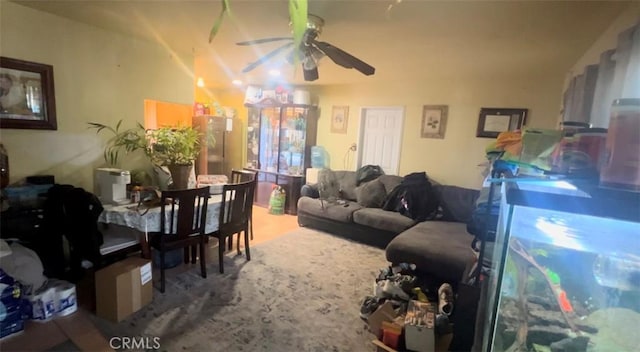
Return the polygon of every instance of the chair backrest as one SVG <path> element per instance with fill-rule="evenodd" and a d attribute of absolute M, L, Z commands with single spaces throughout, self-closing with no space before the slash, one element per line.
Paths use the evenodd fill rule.
<path fill-rule="evenodd" d="M 234 169 L 231 173 L 231 178 L 230 183 L 235 184 L 255 180 L 257 172 L 256 171 L 244 170 L 238 170 Z"/>
<path fill-rule="evenodd" d="M 202 188 L 179 190 L 175 190 L 163 191 L 161 195 L 161 210 L 160 214 L 161 218 L 161 234 L 166 235 L 176 235 L 180 238 L 184 238 L 191 235 L 196 234 L 204 235 L 209 194 L 209 187 L 202 187 Z"/>
<path fill-rule="evenodd" d="M 248 223 L 251 213 L 256 181 L 254 180 L 232 184 L 227 184 L 223 186 L 222 199 L 219 217 L 219 231 L 223 233 L 235 233 L 243 230 Z"/>

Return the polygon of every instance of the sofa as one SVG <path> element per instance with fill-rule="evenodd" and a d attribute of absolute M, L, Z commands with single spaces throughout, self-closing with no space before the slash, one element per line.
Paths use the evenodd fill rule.
<path fill-rule="evenodd" d="M 439 207 L 437 219 L 418 222 L 397 212 L 381 209 L 388 194 L 403 181 L 403 177 L 392 175 L 383 175 L 369 181 L 357 184 L 357 172 L 351 171 L 322 169 L 318 174 L 318 184 L 303 186 L 302 195 L 298 202 L 298 222 L 300 226 L 314 228 L 366 244 L 385 249 L 387 260 L 393 264 L 406 263 L 415 264 L 418 271 L 439 279 L 450 282 L 459 282 L 465 270 L 475 258 L 471 246 L 474 237 L 466 232 L 466 228 L 480 191 L 455 186 L 441 185 L 432 183 Z"/>

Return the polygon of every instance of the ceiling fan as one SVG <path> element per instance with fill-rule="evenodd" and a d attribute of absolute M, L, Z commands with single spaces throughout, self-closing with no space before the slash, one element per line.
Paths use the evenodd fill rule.
<path fill-rule="evenodd" d="M 305 81 L 313 81 L 319 78 L 317 65 L 319 60 L 326 55 L 335 63 L 341 66 L 349 69 L 353 68 L 366 75 L 373 75 L 375 72 L 375 68 L 361 60 L 342 50 L 328 43 L 319 41 L 317 39 L 322 31 L 324 24 L 324 20 L 320 17 L 309 13 L 307 23 L 307 28 L 305 32 L 299 48 L 294 48 L 293 37 L 272 37 L 240 42 L 236 43 L 237 45 L 246 46 L 281 41 L 289 41 L 289 42 L 273 50 L 247 66 L 243 69 L 243 73 L 249 72 L 277 55 L 289 49 L 287 60 L 292 65 L 294 61 L 295 50 L 299 50 L 302 66 Z"/>

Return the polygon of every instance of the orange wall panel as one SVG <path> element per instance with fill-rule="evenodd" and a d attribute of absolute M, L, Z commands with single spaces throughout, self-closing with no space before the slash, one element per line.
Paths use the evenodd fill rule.
<path fill-rule="evenodd" d="M 145 110 L 144 127 L 148 129 L 154 129 L 167 126 L 192 126 L 193 107 L 190 105 L 151 100 L 145 100 L 144 104 Z"/>

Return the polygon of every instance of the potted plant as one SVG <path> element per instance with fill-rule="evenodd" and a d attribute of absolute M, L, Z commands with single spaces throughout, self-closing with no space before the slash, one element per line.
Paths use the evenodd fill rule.
<path fill-rule="evenodd" d="M 154 130 L 149 131 L 147 137 L 148 142 L 146 152 L 150 159 L 155 165 L 166 166 L 169 170 L 172 177 L 174 188 L 181 189 L 188 188 L 189 176 L 195 160 L 199 153 L 200 135 L 198 130 L 188 125 L 183 127 L 164 127 Z"/>
<path fill-rule="evenodd" d="M 159 166 L 166 166 L 171 174 L 174 188 L 183 189 L 188 187 L 188 180 L 191 169 L 200 150 L 200 133 L 197 129 L 190 126 L 174 127 L 163 127 L 153 130 L 147 130 L 139 123 L 136 127 L 125 130 L 120 129 L 122 121 L 120 120 L 114 128 L 100 123 L 90 122 L 90 128 L 95 128 L 97 132 L 108 131 L 113 135 L 107 142 L 104 153 L 105 162 L 116 166 L 121 152 L 129 153 L 142 149 L 153 164 Z"/>

